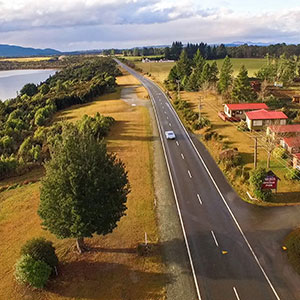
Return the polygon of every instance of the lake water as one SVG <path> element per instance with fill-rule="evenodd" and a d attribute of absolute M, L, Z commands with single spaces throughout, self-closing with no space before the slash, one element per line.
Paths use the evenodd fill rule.
<path fill-rule="evenodd" d="M 0 71 L 0 101 L 3 101 L 7 99 L 14 98 L 17 96 L 17 91 L 19 91 L 25 84 L 29 83 L 33 83 L 38 84 L 44 81 L 51 75 L 55 74 L 56 70 L 52 70 L 46 69 L 48 70 L 18 70 Z"/>

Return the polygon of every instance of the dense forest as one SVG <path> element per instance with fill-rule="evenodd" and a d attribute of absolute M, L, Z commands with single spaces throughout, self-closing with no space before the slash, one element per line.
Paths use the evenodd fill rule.
<path fill-rule="evenodd" d="M 115 89 L 116 84 L 115 77 L 121 74 L 114 60 L 110 58 L 97 57 L 93 58 L 81 58 L 67 66 L 58 72 L 43 83 L 37 86 L 31 83 L 27 84 L 22 88 L 18 97 L 4 102 L 0 102 L 0 179 L 10 174 L 14 174 L 28 165 L 35 163 L 40 163 L 49 155 L 47 146 L 48 140 L 60 130 L 59 125 L 47 126 L 51 124 L 51 120 L 55 112 L 75 104 L 80 104 L 89 102 L 95 97 Z M 98 115 L 94 118 L 87 118 L 81 121 L 86 125 L 90 126 L 98 137 L 104 136 L 112 122 L 111 118 L 106 118 Z"/>
<path fill-rule="evenodd" d="M 247 44 L 236 46 L 227 46 L 223 44 L 217 45 L 209 45 L 206 43 L 188 43 L 184 46 L 182 42 L 177 41 L 172 43 L 171 47 L 148 47 L 118 50 L 117 49 L 105 50 L 102 53 L 108 55 L 123 54 L 125 56 L 153 56 L 154 60 L 158 56 L 164 57 L 165 59 L 178 60 L 183 49 L 185 50 L 189 59 L 192 59 L 196 53 L 198 49 L 203 57 L 208 60 L 217 59 L 222 59 L 228 56 L 231 58 L 263 58 L 268 54 L 273 57 L 278 57 L 284 54 L 288 57 L 295 55 L 300 56 L 300 44 L 296 45 L 288 45 L 284 43 L 265 46 L 247 45 Z"/>
<path fill-rule="evenodd" d="M 9 70 L 32 69 L 61 69 L 74 64 L 85 61 L 88 57 L 92 58 L 94 56 L 82 55 L 76 55 L 71 56 L 53 56 L 48 59 L 38 59 L 34 60 L 28 59 L 30 60 L 23 59 L 19 60 L 19 58 L 6 60 L 7 59 L 0 59 L 0 71 L 5 70 Z"/>

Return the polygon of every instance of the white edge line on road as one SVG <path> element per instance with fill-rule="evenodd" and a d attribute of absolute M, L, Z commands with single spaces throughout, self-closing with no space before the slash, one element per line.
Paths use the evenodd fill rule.
<path fill-rule="evenodd" d="M 184 156 L 181 152 L 181 156 L 183 160 L 184 158 Z"/>
<path fill-rule="evenodd" d="M 177 141 L 176 140 L 176 145 L 179 146 L 179 142 Z"/>
<path fill-rule="evenodd" d="M 237 291 L 235 287 L 233 287 L 233 290 L 237 299 L 238 300 L 240 300 L 240 298 Z"/>
<path fill-rule="evenodd" d="M 258 259 L 254 251 L 245 235 L 238 222 L 228 204 L 215 181 L 198 150 L 195 145 L 183 124 L 181 121 L 172 105 L 169 105 L 172 112 L 176 119 L 178 120 L 186 134 L 190 142 L 196 153 L 200 159 L 208 174 L 217 190 L 219 194 L 230 214 L 233 220 L 241 234 L 250 251 L 268 283 L 275 296 L 277 300 L 281 300 L 274 287 L 272 283 L 261 264 Z M 160 87 L 157 84 L 156 86 L 162 91 Z M 166 99 L 168 100 L 167 96 L 164 94 Z"/>
<path fill-rule="evenodd" d="M 173 179 L 170 168 L 163 139 L 162 138 L 162 130 L 159 121 L 154 101 L 152 95 L 151 91 L 146 87 L 150 95 L 151 100 L 156 120 L 158 129 L 160 133 L 160 138 L 166 163 L 173 192 L 176 204 L 177 210 L 179 217 L 182 230 L 186 247 L 188 255 L 192 273 L 196 290 L 197 295 L 199 300 L 202 300 L 199 287 L 198 284 L 194 266 L 188 241 L 181 213 L 177 196 Z M 176 140 L 176 142 L 179 147 L 179 144 Z"/>
<path fill-rule="evenodd" d="M 238 222 L 228 204 L 215 181 L 198 150 L 195 145 L 187 131 L 182 122 L 178 116 L 173 106 L 166 101 L 166 104 L 170 109 L 177 120 L 178 120 L 186 134 L 190 142 L 196 153 L 200 159 L 208 174 L 215 186 L 219 194 L 230 214 L 233 220 L 241 234 L 243 238 L 254 258 L 269 285 L 275 296 L 277 300 L 281 300 L 275 289 L 273 285 L 257 257 L 249 242 L 241 228 Z M 168 169 L 171 180 L 173 190 L 175 197 L 177 207 L 181 222 L 189 257 L 194 277 L 195 275 L 195 272 L 191 258 L 191 254 L 189 249 L 185 231 L 184 230 L 182 218 L 180 211 L 173 181 L 173 178 L 171 177 L 170 168 L 167 159 L 165 149 L 163 144 L 165 157 L 167 162 Z M 163 96 L 169 101 L 168 97 L 167 97 L 160 87 L 151 81 L 149 81 L 153 84 L 161 91 Z M 200 297 L 199 289 L 196 278 L 195 276 L 194 278 L 196 287 L 199 297 Z M 156 109 L 155 110 L 156 118 L 158 123 L 158 119 Z M 152 98 L 152 94 L 146 86 L 147 91 L 148 90 Z M 151 98 L 153 106 L 155 101 Z M 143 78 L 145 77 L 140 77 Z"/>
<path fill-rule="evenodd" d="M 203 204 L 199 194 L 197 194 L 197 197 L 201 205 Z"/>
<path fill-rule="evenodd" d="M 188 170 L 188 174 L 191 179 L 192 177 L 190 170 Z"/>
<path fill-rule="evenodd" d="M 274 287 L 263 268 L 258 259 L 246 237 L 233 213 L 216 183 L 198 150 L 192 140 L 183 124 L 176 113 L 172 105 L 167 102 L 166 105 L 170 108 L 174 115 L 181 125 L 187 136 L 191 144 L 196 152 L 218 192 L 235 223 L 242 236 L 246 243 L 259 267 L 272 290 L 277 300 L 281 300 L 277 293 Z M 165 146 L 162 137 L 162 130 L 160 126 L 154 101 L 151 92 L 145 84 L 140 80 L 141 82 L 146 88 L 149 92 L 157 123 L 160 134 L 161 143 L 162 145 L 165 158 L 170 179 L 176 203 L 176 205 L 181 225 L 188 254 L 193 276 L 196 289 L 199 300 L 201 300 L 201 297 L 199 288 L 192 259 L 191 253 L 188 242 L 179 205 L 174 183 L 166 153 Z M 155 84 L 155 85 L 162 93 L 168 102 L 168 98 L 159 86 Z M 145 79 L 141 76 L 138 76 L 138 80 L 140 78 Z M 121 63 L 124 66 L 130 69 L 132 69 Z M 138 74 L 135 70 L 134 72 Z"/>
<path fill-rule="evenodd" d="M 218 248 L 219 246 L 219 245 L 215 236 L 214 232 L 211 230 L 211 233 L 215 243 Z"/>

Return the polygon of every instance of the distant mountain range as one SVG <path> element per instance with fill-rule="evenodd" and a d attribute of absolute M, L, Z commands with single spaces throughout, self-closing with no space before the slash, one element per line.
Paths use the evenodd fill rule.
<path fill-rule="evenodd" d="M 226 44 L 225 45 L 225 46 L 232 47 L 240 46 L 246 44 L 249 46 L 268 46 L 272 44 L 268 43 L 254 42 L 249 41 L 245 42 L 237 41 L 232 43 Z"/>
<path fill-rule="evenodd" d="M 24 47 L 13 45 L 0 44 L 0 57 L 17 57 L 40 56 L 48 56 L 57 55 L 70 54 L 92 54 L 101 52 L 103 50 L 87 50 L 81 51 L 63 52 L 53 49 L 49 48 L 43 49 Z M 269 46 L 271 43 L 263 43 L 247 41 L 247 42 L 236 41 L 236 42 L 225 44 L 225 46 L 230 47 L 234 47 L 246 44 L 248 45 L 265 46 Z M 154 48 L 161 48 L 169 46 L 167 45 L 161 45 L 157 46 L 147 46 L 147 48 L 153 47 Z M 220 45 L 218 44 L 210 44 L 213 45 Z"/>
<path fill-rule="evenodd" d="M 60 55 L 63 53 L 59 51 L 58 51 L 54 49 L 46 48 L 48 49 L 43 49 L 27 48 L 19 46 L 12 45 L 0 44 L 0 57 L 18 57 L 39 56 L 43 56 Z"/>

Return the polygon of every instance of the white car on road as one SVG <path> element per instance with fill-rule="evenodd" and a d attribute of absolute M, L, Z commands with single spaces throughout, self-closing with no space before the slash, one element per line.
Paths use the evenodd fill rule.
<path fill-rule="evenodd" d="M 176 136 L 175 135 L 173 131 L 165 131 L 165 134 L 166 138 L 171 140 L 175 139 Z"/>

